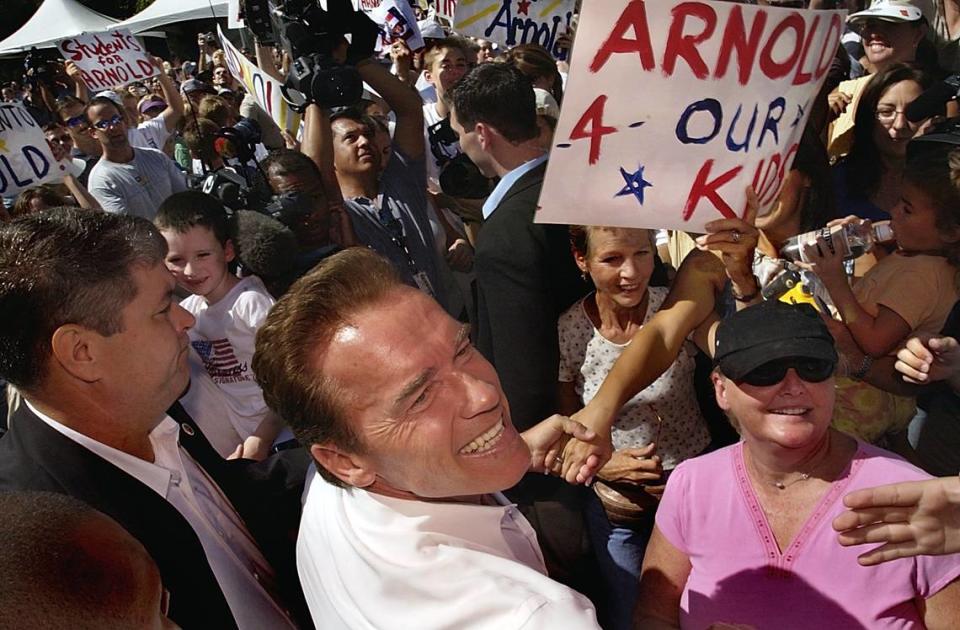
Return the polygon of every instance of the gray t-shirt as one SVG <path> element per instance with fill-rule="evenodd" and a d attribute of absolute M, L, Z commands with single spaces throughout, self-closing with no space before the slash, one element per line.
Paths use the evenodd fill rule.
<path fill-rule="evenodd" d="M 173 161 L 159 150 L 146 148 L 134 148 L 134 159 L 128 163 L 117 163 L 101 158 L 93 168 L 88 178 L 88 189 L 106 212 L 134 215 L 153 220 L 161 203 L 172 194 L 187 189 L 184 175 Z"/>

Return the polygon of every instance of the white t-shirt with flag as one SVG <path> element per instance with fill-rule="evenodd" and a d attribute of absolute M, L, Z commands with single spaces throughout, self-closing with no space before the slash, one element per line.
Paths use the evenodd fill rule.
<path fill-rule="evenodd" d="M 192 360 L 200 359 L 207 374 L 226 395 L 226 406 L 229 412 L 229 421 L 242 439 L 251 436 L 268 413 L 261 389 L 255 380 L 251 367 L 255 346 L 255 334 L 275 302 L 259 278 L 250 276 L 243 279 L 222 299 L 211 305 L 201 296 L 193 295 L 183 300 L 180 305 L 195 316 L 196 324 L 189 331 L 190 342 L 195 352 L 190 355 Z"/>

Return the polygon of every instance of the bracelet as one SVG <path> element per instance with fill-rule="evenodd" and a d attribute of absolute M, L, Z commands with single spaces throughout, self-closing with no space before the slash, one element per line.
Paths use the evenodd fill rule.
<path fill-rule="evenodd" d="M 743 303 L 748 303 L 754 300 L 761 292 L 759 280 L 754 275 L 753 277 L 755 285 L 755 289 L 752 293 L 745 295 L 738 295 L 735 283 L 731 282 L 731 294 L 736 301 Z"/>
<path fill-rule="evenodd" d="M 862 381 L 869 371 L 873 363 L 873 357 L 867 354 L 865 354 L 858 368 L 851 373 L 850 374 L 850 378 L 858 381 Z"/>

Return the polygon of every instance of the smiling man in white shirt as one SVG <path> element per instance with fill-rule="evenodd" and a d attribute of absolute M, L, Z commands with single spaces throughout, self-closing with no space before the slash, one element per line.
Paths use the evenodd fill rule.
<path fill-rule="evenodd" d="M 513 426 L 508 405 L 493 367 L 470 344 L 467 327 L 449 317 L 431 297 L 401 283 L 389 262 L 369 250 L 353 248 L 332 256 L 295 284 L 277 304 L 258 333 L 254 368 L 268 404 L 287 419 L 301 443 L 309 445 L 318 471 L 308 482 L 297 552 L 299 574 L 315 625 L 324 628 L 597 628 L 590 600 L 548 577 L 534 531 L 524 517 L 498 492 L 515 484 L 527 470 L 543 471 L 553 460 L 566 433 L 589 439 L 578 424 L 555 415 L 521 435 Z M 592 475 L 596 461 L 580 470 L 581 481 Z"/>

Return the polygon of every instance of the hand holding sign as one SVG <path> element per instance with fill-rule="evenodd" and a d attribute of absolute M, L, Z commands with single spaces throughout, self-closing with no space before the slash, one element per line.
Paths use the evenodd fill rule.
<path fill-rule="evenodd" d="M 539 222 L 662 228 L 701 232 L 710 220 L 742 216 L 746 209 L 745 189 L 749 184 L 757 192 L 761 212 L 774 202 L 795 154 L 808 114 L 810 101 L 818 93 L 839 41 L 843 23 L 843 11 L 809 11 L 706 1 L 584 0 L 569 80 L 537 216 Z"/>

